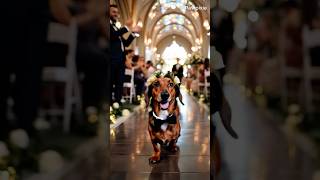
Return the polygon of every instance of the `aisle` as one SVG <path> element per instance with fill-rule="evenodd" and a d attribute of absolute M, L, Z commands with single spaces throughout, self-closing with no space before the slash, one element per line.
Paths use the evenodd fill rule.
<path fill-rule="evenodd" d="M 140 112 L 133 116 L 115 130 L 115 135 L 111 137 L 111 172 L 112 170 L 111 180 L 155 180 L 153 179 L 162 180 L 181 180 L 209 179 L 209 140 L 210 133 L 209 128 L 208 112 L 203 108 L 191 97 L 187 94 L 183 92 L 183 96 L 185 105 L 180 105 L 181 117 L 180 121 L 182 126 L 181 135 L 178 142 L 180 148 L 180 152 L 173 154 L 164 154 L 163 160 L 159 164 L 151 165 L 149 164 L 148 159 L 153 151 L 149 136 L 147 129 L 147 116 L 144 111 Z"/>
<path fill-rule="evenodd" d="M 226 95 L 231 105 L 233 118 L 233 126 L 239 135 L 239 139 L 237 140 L 232 139 L 224 130 L 220 122 L 217 123 L 217 135 L 219 138 L 221 143 L 223 155 L 223 164 L 222 171 L 218 179 L 219 180 L 303 180 L 312 180 L 312 175 L 315 169 L 315 164 L 309 156 L 309 155 L 300 149 L 297 149 L 296 153 L 291 156 L 289 155 L 288 140 L 273 119 L 269 119 L 259 112 L 258 108 L 245 97 L 238 86 L 234 85 L 226 85 L 225 90 Z"/>

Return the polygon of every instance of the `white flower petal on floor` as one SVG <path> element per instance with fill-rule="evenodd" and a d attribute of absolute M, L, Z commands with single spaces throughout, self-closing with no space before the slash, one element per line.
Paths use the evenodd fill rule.
<path fill-rule="evenodd" d="M 96 114 L 97 112 L 97 108 L 92 106 L 90 106 L 86 108 L 86 113 L 89 114 Z"/>
<path fill-rule="evenodd" d="M 0 172 L 0 179 L 3 180 L 1 179 L 6 180 L 10 179 L 10 175 L 8 171 L 6 170 L 2 171 L 1 169 Z"/>
<path fill-rule="evenodd" d="M 21 129 L 18 129 L 11 131 L 9 135 L 10 142 L 14 145 L 20 148 L 24 149 L 28 147 L 29 143 L 29 137 L 25 130 Z"/>
<path fill-rule="evenodd" d="M 48 150 L 46 151 L 45 151 L 40 154 L 39 163 L 39 168 L 41 173 L 51 173 L 55 172 L 63 167 L 64 163 L 63 157 L 57 152 L 52 150 Z"/>
<path fill-rule="evenodd" d="M 176 75 L 174 78 L 174 83 L 176 84 L 180 84 L 180 80 Z"/>
<path fill-rule="evenodd" d="M 8 156 L 10 153 L 8 149 L 6 144 L 4 142 L 0 141 L 0 158 Z"/>
<path fill-rule="evenodd" d="M 113 108 L 115 109 L 119 109 L 119 103 L 115 102 L 114 104 L 113 102 Z"/>
<path fill-rule="evenodd" d="M 42 118 L 37 118 L 36 121 L 35 120 L 33 124 L 34 126 L 37 130 L 45 130 L 50 128 L 50 123 Z"/>
<path fill-rule="evenodd" d="M 300 112 L 300 106 L 297 104 L 291 104 L 290 106 L 289 104 L 288 111 L 290 114 L 295 114 L 299 112 Z"/>
<path fill-rule="evenodd" d="M 127 117 L 130 115 L 130 111 L 128 109 L 124 109 L 122 112 L 122 116 Z"/>

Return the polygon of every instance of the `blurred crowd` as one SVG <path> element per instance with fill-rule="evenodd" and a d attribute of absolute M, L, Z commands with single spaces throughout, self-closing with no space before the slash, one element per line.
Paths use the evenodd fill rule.
<path fill-rule="evenodd" d="M 298 104 L 304 112 L 309 111 L 307 99 L 309 94 L 316 94 L 319 86 L 319 77 L 314 77 L 308 73 L 315 70 L 319 65 L 319 50 L 320 44 L 312 41 L 312 46 L 310 46 L 310 39 L 317 39 L 316 31 L 319 31 L 319 4 L 318 0 L 306 1 L 293 0 L 287 1 L 281 1 L 264 0 L 257 2 L 242 2 L 238 3 L 237 8 L 231 10 L 223 3 L 218 1 L 215 7 L 210 11 L 213 18 L 213 40 L 211 44 L 221 53 L 228 72 L 239 75 L 248 89 L 247 93 L 252 94 L 263 93 L 267 97 L 269 106 L 286 111 L 291 104 Z M 315 107 L 319 106 L 319 100 L 314 96 L 309 98 L 312 102 L 313 112 Z"/>
<path fill-rule="evenodd" d="M 109 69 L 107 59 L 107 49 L 106 5 L 105 1 L 87 0 L 44 0 L 46 1 L 23 2 L 18 6 L 12 2 L 7 2 L 6 7 L 15 7 L 15 10 L 8 8 L 6 12 L 6 23 L 4 27 L 5 33 L 4 43 L 6 46 L 4 57 L 8 57 L 1 62 L 1 83 L 3 86 L 0 91 L 1 139 L 5 139 L 10 129 L 20 128 L 24 129 L 31 135 L 35 134 L 34 121 L 41 114 L 41 109 L 45 107 L 50 108 L 55 108 L 60 107 L 63 112 L 66 98 L 65 88 L 69 82 L 71 95 L 73 92 L 75 78 L 71 72 L 76 71 L 77 77 L 81 85 L 81 102 L 83 105 L 83 113 L 87 107 L 95 107 L 99 109 L 102 103 L 107 99 L 108 91 L 107 87 L 108 83 L 107 77 Z M 54 81 L 55 83 L 47 82 L 44 78 L 43 72 L 48 68 L 53 67 L 64 67 L 66 71 L 56 71 L 54 76 L 55 80 L 65 76 L 66 81 Z M 73 42 L 72 36 L 76 36 Z M 82 116 L 87 116 L 84 112 Z M 77 121 L 78 124 L 84 123 Z"/>

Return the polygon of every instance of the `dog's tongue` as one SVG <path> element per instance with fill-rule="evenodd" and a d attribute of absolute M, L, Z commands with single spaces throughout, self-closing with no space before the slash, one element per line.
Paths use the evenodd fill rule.
<path fill-rule="evenodd" d="M 161 102 L 160 105 L 161 109 L 168 109 L 169 105 L 169 102 L 167 102 L 163 104 Z"/>

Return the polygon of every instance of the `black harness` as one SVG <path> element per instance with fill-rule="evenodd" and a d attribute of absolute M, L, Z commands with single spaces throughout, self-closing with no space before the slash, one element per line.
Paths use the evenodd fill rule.
<path fill-rule="evenodd" d="M 166 117 L 168 118 L 164 120 L 162 119 L 157 117 L 153 111 L 151 111 L 150 113 L 149 111 L 149 116 L 152 116 L 153 119 L 151 120 L 154 120 L 150 122 L 151 127 L 156 131 L 160 131 L 161 129 L 161 125 L 165 123 L 172 124 L 176 124 L 177 122 L 177 118 L 175 114 L 174 113 Z"/>

